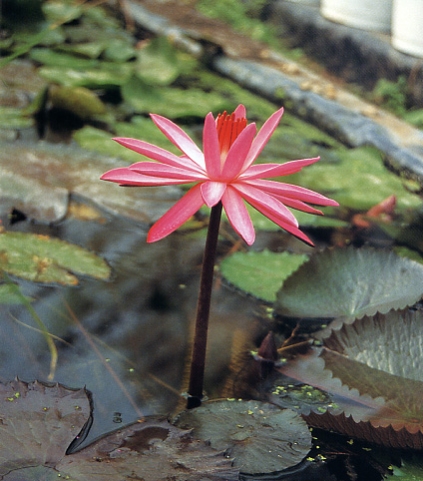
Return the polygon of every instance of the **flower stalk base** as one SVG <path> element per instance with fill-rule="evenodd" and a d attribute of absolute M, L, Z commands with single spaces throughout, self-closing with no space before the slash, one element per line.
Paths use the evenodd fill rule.
<path fill-rule="evenodd" d="M 191 366 L 187 405 L 188 409 L 194 408 L 200 406 L 202 401 L 207 339 L 209 317 L 214 274 L 214 270 L 222 207 L 222 203 L 220 202 L 210 209 L 211 210 L 203 261 L 197 310 Z"/>

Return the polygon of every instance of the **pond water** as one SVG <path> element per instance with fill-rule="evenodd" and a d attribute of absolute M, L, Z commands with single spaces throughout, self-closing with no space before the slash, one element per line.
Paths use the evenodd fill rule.
<path fill-rule="evenodd" d="M 146 244 L 146 228 L 135 222 L 98 211 L 99 218 L 95 221 L 79 220 L 71 217 L 51 228 L 27 222 L 16 223 L 10 228 L 53 235 L 85 247 L 103 256 L 112 267 L 112 279 L 106 282 L 82 277 L 78 287 L 41 286 L 33 283 L 21 282 L 22 293 L 35 299 L 33 307 L 51 334 L 55 335 L 59 353 L 57 367 L 53 380 L 71 387 L 85 387 L 93 393 L 94 411 L 94 423 L 87 441 L 116 428 L 118 423 L 126 424 L 146 415 L 171 412 L 178 404 L 183 405 L 182 393 L 187 376 L 186 364 L 191 336 L 191 325 L 195 315 L 196 299 L 204 239 L 203 235 L 176 234 L 158 243 Z M 0 376 L 4 382 L 17 376 L 21 379 L 47 381 L 50 369 L 50 353 L 42 333 L 32 330 L 37 326 L 25 307 L 2 305 L 0 312 L 2 323 L 2 336 Z M 234 333 L 242 328 L 253 345 L 254 332 L 258 332 L 252 302 L 222 285 L 215 285 L 211 323 L 208 381 L 206 389 L 212 396 L 227 377 Z"/>

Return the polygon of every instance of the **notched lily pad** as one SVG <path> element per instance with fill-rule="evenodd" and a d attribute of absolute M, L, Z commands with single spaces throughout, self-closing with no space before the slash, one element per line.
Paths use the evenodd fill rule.
<path fill-rule="evenodd" d="M 78 285 L 78 280 L 73 273 L 90 276 L 99 279 L 107 279 L 110 275 L 110 268 L 104 260 L 96 255 L 78 246 L 70 244 L 58 239 L 46 236 L 17 232 L 2 232 L 0 236 L 0 268 L 8 273 L 31 281 L 47 283 L 57 283 L 65 285 Z"/>
<path fill-rule="evenodd" d="M 191 434 L 172 425 L 165 420 L 149 418 L 109 434 L 76 453 L 65 455 L 68 447 L 89 421 L 91 414 L 90 400 L 85 389 L 73 390 L 57 385 L 47 386 L 38 382 L 28 383 L 15 381 L 0 385 L 0 478 L 9 481 L 32 481 L 62 479 L 73 481 L 120 481 L 124 479 L 141 479 L 145 481 L 156 481 L 160 479 L 171 479 L 177 481 L 238 481 L 238 470 L 231 466 L 231 461 L 202 442 L 192 438 Z"/>
<path fill-rule="evenodd" d="M 265 473 L 283 470 L 300 462 L 307 454 L 311 447 L 311 435 L 307 426 L 297 414 L 290 410 L 282 410 L 273 405 L 257 401 L 224 400 L 205 403 L 198 408 L 183 412 L 178 415 L 174 423 L 178 426 L 187 429 L 193 428 L 194 436 L 210 442 L 211 446 L 218 450 L 224 450 L 229 456 L 234 457 L 234 463 L 243 473 Z"/>
<path fill-rule="evenodd" d="M 244 291 L 260 299 L 270 302 L 274 302 L 276 298 L 276 293 L 286 278 L 298 269 L 302 264 L 308 260 L 308 256 L 297 254 L 291 254 L 287 252 L 279 253 L 274 253 L 267 250 L 260 252 L 238 252 L 224 259 L 220 266 L 222 274 L 229 282 Z"/>
<path fill-rule="evenodd" d="M 404 310 L 391 312 L 361 319 L 350 325 L 343 325 L 340 330 L 327 330 L 325 334 L 320 336 L 323 340 L 324 348 L 314 348 L 308 355 L 300 355 L 280 367 L 280 371 L 285 375 L 318 388 L 327 393 L 331 400 L 326 409 L 319 408 L 315 409 L 309 406 L 299 408 L 307 421 L 313 425 L 388 446 L 404 448 L 423 449 L 423 358 L 422 347 L 423 343 L 421 327 L 423 320 L 423 311 Z"/>
<path fill-rule="evenodd" d="M 4 384 L 0 384 L 0 411 L 1 415 L 0 432 L 0 476 L 5 476 L 12 471 L 39 464 L 53 465 L 61 460 L 67 448 L 81 431 L 90 418 L 91 412 L 89 395 L 85 389 L 72 390 L 58 384 L 48 386 L 37 381 L 28 383 L 18 380 Z M 25 476 L 20 479 L 29 479 Z"/>
<path fill-rule="evenodd" d="M 283 316 L 297 318 L 322 318 L 326 319 L 339 318 L 352 319 L 374 314 L 378 312 L 385 313 L 392 309 L 401 309 L 414 304 L 420 299 L 423 293 L 423 268 L 421 264 L 398 256 L 392 252 L 367 248 L 350 248 L 327 250 L 314 256 L 287 280 L 277 295 L 276 312 Z"/>

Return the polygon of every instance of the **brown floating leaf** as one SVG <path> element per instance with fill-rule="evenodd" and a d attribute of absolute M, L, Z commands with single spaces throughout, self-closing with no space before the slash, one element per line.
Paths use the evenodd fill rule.
<path fill-rule="evenodd" d="M 385 315 L 380 314 L 358 320 L 352 325 L 345 325 L 338 331 L 327 331 L 323 338 L 324 348 L 314 349 L 308 355 L 300 356 L 280 368 L 281 373 L 323 390 L 331 395 L 332 401 L 326 409 L 309 407 L 302 409 L 305 419 L 313 425 L 333 430 L 370 441 L 394 447 L 410 447 L 416 449 L 423 449 L 423 334 L 421 327 L 423 320 L 423 311 L 393 311 Z"/>
<path fill-rule="evenodd" d="M 79 452 L 64 458 L 57 468 L 62 474 L 79 481 L 120 481 L 124 479 L 137 479 L 145 481 L 157 481 L 158 479 L 180 481 L 225 481 L 238 480 L 238 471 L 231 466 L 231 460 L 226 458 L 220 453 L 212 449 L 203 442 L 192 438 L 191 434 L 170 424 L 165 420 L 149 419 L 143 422 L 136 423 L 101 439 Z"/>
<path fill-rule="evenodd" d="M 0 478 L 9 481 L 30 481 L 66 479 L 70 481 L 120 481 L 124 479 L 137 479 L 147 481 L 156 481 L 160 479 L 171 479 L 175 481 L 225 481 L 238 480 L 238 470 L 232 467 L 231 461 L 202 441 L 193 439 L 190 432 L 179 429 L 165 420 L 147 419 L 107 435 L 76 453 L 65 455 L 68 447 L 90 419 L 91 413 L 90 401 L 85 389 L 72 390 L 57 384 L 48 386 L 38 382 L 29 383 L 13 381 L 6 384 L 0 384 Z"/>
<path fill-rule="evenodd" d="M 74 390 L 66 388 L 58 384 L 48 386 L 37 381 L 29 383 L 17 380 L 0 385 L 0 477 L 6 475 L 9 471 L 29 466 L 40 465 L 53 466 L 62 459 L 68 447 L 89 420 L 91 413 L 90 401 L 85 389 Z"/>
<path fill-rule="evenodd" d="M 225 451 L 234 458 L 234 464 L 244 473 L 265 473 L 282 470 L 297 464 L 306 456 L 311 447 L 311 435 L 307 426 L 304 422 L 294 411 L 286 409 L 282 410 L 274 405 L 257 401 L 224 400 L 205 403 L 198 408 L 183 412 L 177 416 L 175 422 L 179 427 L 188 428 L 194 428 L 194 435 L 208 442 L 216 449 Z"/>

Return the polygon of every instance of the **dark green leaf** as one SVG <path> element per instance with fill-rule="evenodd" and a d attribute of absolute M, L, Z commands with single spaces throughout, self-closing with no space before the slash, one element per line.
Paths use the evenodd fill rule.
<path fill-rule="evenodd" d="M 423 295 L 423 265 L 405 258 L 401 258 L 392 252 L 367 248 L 358 249 L 351 248 L 327 250 L 314 256 L 285 282 L 277 296 L 276 311 L 283 316 L 299 318 L 335 318 L 340 317 L 352 319 L 374 314 L 378 312 L 385 313 L 392 309 L 399 309 L 415 304 Z"/>
<path fill-rule="evenodd" d="M 178 415 L 175 422 L 177 426 L 187 429 L 194 429 L 194 435 L 199 438 L 210 442 L 211 446 L 218 450 L 223 450 L 234 457 L 234 464 L 244 473 L 265 473 L 282 470 L 297 464 L 307 455 L 311 446 L 311 435 L 307 426 L 292 410 L 281 410 L 273 405 L 257 401 L 225 400 L 205 403 L 198 408 L 186 411 Z"/>

